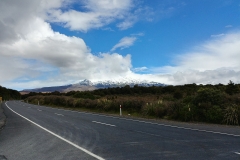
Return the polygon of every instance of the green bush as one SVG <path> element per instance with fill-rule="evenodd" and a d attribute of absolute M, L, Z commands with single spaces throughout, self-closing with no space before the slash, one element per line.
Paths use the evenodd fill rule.
<path fill-rule="evenodd" d="M 166 107 L 163 103 L 155 102 L 153 103 L 146 103 L 142 108 L 142 114 L 145 116 L 150 116 L 154 117 L 161 118 L 165 116 L 166 116 L 167 111 Z"/>
<path fill-rule="evenodd" d="M 240 107 L 234 104 L 231 105 L 226 107 L 224 111 L 224 123 L 230 125 L 239 125 L 240 111 Z"/>
<path fill-rule="evenodd" d="M 30 93 L 25 96 L 30 103 L 37 104 L 39 100 L 40 105 L 51 105 L 65 107 L 71 107 L 82 108 L 102 112 L 119 112 L 119 105 L 122 105 L 122 111 L 133 114 L 136 113 L 141 114 L 146 117 L 170 119 L 185 121 L 191 121 L 215 123 L 221 124 L 222 123 L 234 125 L 238 125 L 240 120 L 240 95 L 239 90 L 240 86 L 239 84 L 235 84 L 231 82 L 226 86 L 221 84 L 215 85 L 203 85 L 189 84 L 181 86 L 151 87 L 134 86 L 134 87 L 127 86 L 123 87 L 101 89 L 93 91 L 86 91 L 82 92 L 78 91 L 72 91 L 68 93 L 60 93 L 56 92 L 52 93 Z"/>
<path fill-rule="evenodd" d="M 207 122 L 214 123 L 221 123 L 223 119 L 223 111 L 221 107 L 216 105 L 213 106 L 208 110 L 206 114 L 206 118 Z"/>
<path fill-rule="evenodd" d="M 179 120 L 184 121 L 191 121 L 193 116 L 193 108 L 188 105 L 184 105 L 184 106 L 180 108 L 179 115 Z"/>

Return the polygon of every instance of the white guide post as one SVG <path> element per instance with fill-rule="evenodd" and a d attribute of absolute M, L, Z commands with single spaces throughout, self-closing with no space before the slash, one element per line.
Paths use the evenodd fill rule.
<path fill-rule="evenodd" d="M 121 108 L 122 108 L 120 104 L 120 116 L 122 116 L 122 112 Z"/>

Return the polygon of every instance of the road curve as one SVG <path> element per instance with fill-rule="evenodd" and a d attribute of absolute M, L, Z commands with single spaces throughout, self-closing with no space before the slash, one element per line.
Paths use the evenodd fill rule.
<path fill-rule="evenodd" d="M 5 156 L 8 160 L 23 159 L 57 159 L 114 159 L 118 160 L 127 159 L 136 159 L 140 160 L 151 159 L 219 159 L 240 159 L 240 131 L 239 127 L 232 127 L 209 125 L 197 125 L 193 124 L 161 122 L 146 121 L 134 119 L 109 116 L 102 115 L 83 112 L 79 112 L 53 108 L 28 104 L 18 101 L 9 101 L 3 106 L 7 119 L 7 123 L 0 133 L 0 156 Z"/>

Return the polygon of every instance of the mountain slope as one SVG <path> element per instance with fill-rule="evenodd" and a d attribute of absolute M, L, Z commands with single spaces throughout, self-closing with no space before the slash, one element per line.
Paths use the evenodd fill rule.
<path fill-rule="evenodd" d="M 164 84 L 156 82 L 141 81 L 133 80 L 129 80 L 124 82 L 108 81 L 104 81 L 92 82 L 89 80 L 85 79 L 85 80 L 79 82 L 79 83 L 62 86 L 45 87 L 41 88 L 31 89 L 26 89 L 20 92 L 52 92 L 57 91 L 61 92 L 78 91 L 95 90 L 95 89 L 106 88 L 123 87 L 127 85 L 128 85 L 131 87 L 133 87 L 135 85 L 148 87 L 153 86 L 165 86 Z"/>

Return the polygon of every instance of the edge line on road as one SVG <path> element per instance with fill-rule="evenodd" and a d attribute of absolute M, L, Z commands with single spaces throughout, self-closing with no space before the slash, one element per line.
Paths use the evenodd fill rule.
<path fill-rule="evenodd" d="M 121 118 L 121 119 L 125 119 L 126 120 L 138 122 L 143 123 L 156 125 L 168 127 L 182 129 L 194 131 L 204 132 L 209 133 L 218 134 L 232 136 L 236 137 L 240 137 L 240 135 L 233 134 L 229 133 L 220 132 L 216 131 L 205 130 L 203 129 L 199 129 L 184 127 L 171 125 L 158 123 L 144 121 L 138 120 L 129 119 L 125 118 Z"/>
<path fill-rule="evenodd" d="M 85 114 L 96 115 L 98 116 L 111 118 L 123 120 L 138 122 L 148 124 L 157 125 L 167 127 L 182 129 L 187 130 L 202 132 L 217 134 L 230 136 L 239 137 L 240 137 L 240 135 L 229 133 L 215 131 L 200 129 L 185 127 L 178 126 L 174 125 L 172 125 L 161 123 L 157 123 L 151 122 L 140 120 L 132 119 L 128 118 L 118 117 L 107 115 L 103 115 L 95 113 L 86 112 L 82 111 L 77 111 L 62 109 L 56 108 L 59 110 L 67 111 L 69 112 L 73 112 L 81 114 Z"/>
<path fill-rule="evenodd" d="M 72 111 L 70 112 L 75 112 L 85 114 L 95 115 L 104 117 L 108 117 L 111 118 L 124 120 L 138 122 L 148 124 L 157 125 L 167 127 L 182 129 L 187 130 L 202 132 L 217 134 L 230 136 L 239 137 L 240 137 L 240 135 L 229 133 L 221 132 L 217 131 L 213 131 L 209 130 L 200 129 L 185 127 L 178 126 L 166 124 L 161 123 L 147 122 L 149 121 L 137 120 L 128 118 L 116 117 L 107 115 L 103 115 L 94 113 L 84 112 Z"/>
<path fill-rule="evenodd" d="M 60 136 L 49 130 L 34 122 L 18 113 L 12 109 L 7 105 L 7 102 L 5 103 L 6 107 L 19 116 L 30 122 L 40 128 L 51 134 L 60 139 L 75 147 L 76 148 L 81 150 L 91 156 L 99 160 L 103 160 L 105 159 L 101 157 L 81 147 L 66 139 Z"/>

